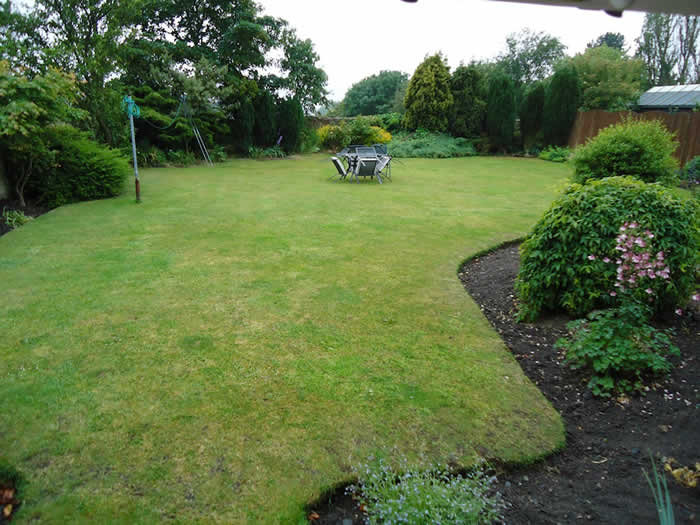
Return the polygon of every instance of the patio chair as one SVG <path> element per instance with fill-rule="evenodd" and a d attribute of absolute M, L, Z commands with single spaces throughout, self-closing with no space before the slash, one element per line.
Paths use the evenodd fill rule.
<path fill-rule="evenodd" d="M 382 175 L 387 179 L 391 181 L 391 163 L 392 157 L 388 155 L 381 155 L 375 167 L 375 175 L 380 178 Z"/>
<path fill-rule="evenodd" d="M 348 173 L 346 170 L 345 165 L 344 167 L 343 163 L 335 156 L 331 158 L 332 162 L 336 169 L 338 173 L 338 175 L 340 179 L 344 179 L 347 177 Z"/>
<path fill-rule="evenodd" d="M 379 155 L 386 155 L 388 154 L 388 150 L 386 144 L 373 144 L 372 146 Z"/>
<path fill-rule="evenodd" d="M 376 172 L 376 167 L 381 160 L 375 156 L 376 157 L 359 157 L 357 167 L 354 173 L 356 181 L 358 176 L 363 176 L 376 177 L 380 184 L 383 182 L 380 174 Z"/>

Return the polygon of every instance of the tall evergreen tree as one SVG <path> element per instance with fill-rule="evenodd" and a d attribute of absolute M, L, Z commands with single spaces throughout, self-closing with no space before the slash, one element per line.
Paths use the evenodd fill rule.
<path fill-rule="evenodd" d="M 278 119 L 280 130 L 282 137 L 282 146 L 286 153 L 294 153 L 298 152 L 301 146 L 301 138 L 302 130 L 305 124 L 303 108 L 300 102 L 295 99 L 292 98 L 281 101 L 278 107 Z"/>
<path fill-rule="evenodd" d="M 453 98 L 450 87 L 450 75 L 446 60 L 442 55 L 437 54 L 425 59 L 417 68 L 409 83 L 404 101 L 406 112 L 404 118 L 405 125 L 409 129 L 422 128 L 433 131 L 443 132 L 448 129 L 449 119 L 453 104 Z"/>
<path fill-rule="evenodd" d="M 547 145 L 566 145 L 581 101 L 581 83 L 575 66 L 568 61 L 558 68 L 552 77 L 546 90 L 543 117 L 544 137 Z"/>
<path fill-rule="evenodd" d="M 527 149 L 533 146 L 541 137 L 543 122 L 543 116 L 545 97 L 545 86 L 543 82 L 537 82 L 530 86 L 526 93 L 521 107 L 520 118 L 520 127 L 523 146 Z"/>
<path fill-rule="evenodd" d="M 277 138 L 277 133 L 275 103 L 273 96 L 267 91 L 263 90 L 258 93 L 253 103 L 255 112 L 255 120 L 253 128 L 253 140 L 255 145 L 261 147 L 267 147 L 272 145 Z"/>
<path fill-rule="evenodd" d="M 485 87 L 485 80 L 481 71 L 474 63 L 468 66 L 460 65 L 454 72 L 451 79 L 451 89 L 454 100 L 454 108 L 449 130 L 454 136 L 471 137 L 479 135 L 483 129 L 486 112 L 487 100 L 487 95 Z"/>
<path fill-rule="evenodd" d="M 513 144 L 514 129 L 516 113 L 515 85 L 510 76 L 502 72 L 498 71 L 492 74 L 489 80 L 487 114 L 487 129 L 492 148 L 501 151 L 507 151 Z"/>

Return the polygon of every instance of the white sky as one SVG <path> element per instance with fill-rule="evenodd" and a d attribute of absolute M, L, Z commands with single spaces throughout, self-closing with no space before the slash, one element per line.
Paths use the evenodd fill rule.
<path fill-rule="evenodd" d="M 351 85 L 382 70 L 398 70 L 411 74 L 425 57 L 440 51 L 447 57 L 451 69 L 472 59 L 492 58 L 505 49 L 505 36 L 525 28 L 546 32 L 559 38 L 567 47 L 567 54 L 572 55 L 584 50 L 588 42 L 607 32 L 622 33 L 632 53 L 636 47 L 633 41 L 640 35 L 644 13 L 626 12 L 622 18 L 614 18 L 602 12 L 565 7 L 555 7 L 480 0 L 420 0 L 416 3 L 407 3 L 400 0 L 257 0 L 265 13 L 285 19 L 296 29 L 299 37 L 311 39 L 320 58 L 320 65 L 328 75 L 328 86 L 331 100 L 340 100 Z"/>

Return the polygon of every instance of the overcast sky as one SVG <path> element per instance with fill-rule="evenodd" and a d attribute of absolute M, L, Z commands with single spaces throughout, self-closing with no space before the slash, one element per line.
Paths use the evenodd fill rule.
<path fill-rule="evenodd" d="M 573 8 L 541 6 L 482 0 L 420 0 L 416 3 L 407 3 L 400 0 L 258 0 L 265 13 L 285 19 L 295 28 L 300 37 L 311 39 L 320 58 L 320 65 L 327 74 L 331 99 L 340 100 L 351 85 L 368 76 L 383 70 L 398 70 L 411 74 L 426 55 L 441 51 L 447 58 L 452 69 L 473 59 L 492 58 L 505 49 L 505 39 L 507 35 L 525 28 L 546 32 L 559 38 L 567 47 L 566 53 L 571 55 L 585 50 L 586 44 L 606 32 L 621 32 L 634 53 L 634 41 L 640 34 L 644 13 L 628 12 L 621 18 L 614 18 L 604 13 Z"/>

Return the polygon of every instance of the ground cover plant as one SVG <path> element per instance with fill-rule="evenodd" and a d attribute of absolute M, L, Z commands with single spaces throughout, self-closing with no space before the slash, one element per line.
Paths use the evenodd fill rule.
<path fill-rule="evenodd" d="M 0 238 L 0 277 L 9 300 L 0 304 L 0 331 L 3 335 L 3 366 L 0 396 L 11 409 L 0 412 L 0 437 L 7 459 L 28 480 L 16 522 L 40 519 L 49 522 L 151 523 L 166 520 L 242 523 L 296 522 L 304 517 L 304 507 L 328 488 L 352 478 L 351 466 L 374 451 L 398 445 L 397 454 L 469 465 L 478 454 L 514 461 L 530 461 L 564 444 L 560 418 L 527 379 L 455 277 L 456 268 L 470 254 L 525 233 L 545 208 L 568 173 L 561 165 L 525 159 L 485 158 L 404 161 L 390 185 L 334 183 L 327 177 L 332 168 L 326 155 L 268 161 L 241 159 L 210 167 L 142 169 L 142 204 L 136 205 L 132 194 L 57 208 Z"/>

